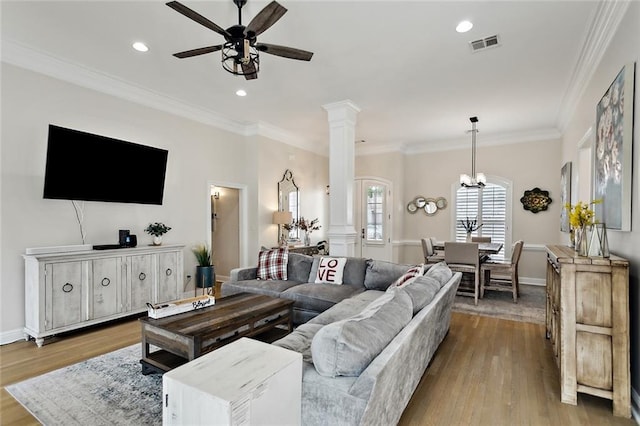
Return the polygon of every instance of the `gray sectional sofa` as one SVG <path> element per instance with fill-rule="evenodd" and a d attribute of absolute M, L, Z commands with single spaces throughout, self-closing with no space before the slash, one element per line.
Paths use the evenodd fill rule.
<path fill-rule="evenodd" d="M 255 268 L 242 269 L 232 272 L 232 280 L 222 284 L 222 295 L 245 291 L 288 298 L 295 301 L 294 307 L 298 326 L 293 332 L 272 344 L 298 352 L 303 354 L 302 419 L 304 425 L 392 425 L 398 422 L 437 348 L 444 338 L 449 328 L 452 306 L 461 277 L 460 273 L 453 274 L 445 263 L 427 266 L 425 274 L 400 287 L 389 286 L 411 266 L 367 259 L 347 258 L 342 285 L 314 283 L 302 280 L 306 273 L 315 275 L 312 270 L 317 261 L 307 256 L 290 253 L 287 281 L 255 280 Z"/>

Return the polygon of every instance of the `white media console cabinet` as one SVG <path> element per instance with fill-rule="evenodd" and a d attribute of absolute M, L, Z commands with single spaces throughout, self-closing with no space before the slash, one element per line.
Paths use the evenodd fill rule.
<path fill-rule="evenodd" d="M 130 248 L 25 254 L 25 339 L 35 338 L 37 345 L 42 346 L 45 337 L 146 311 L 148 303 L 160 303 L 180 299 L 183 293 L 183 245 L 163 245 Z"/>

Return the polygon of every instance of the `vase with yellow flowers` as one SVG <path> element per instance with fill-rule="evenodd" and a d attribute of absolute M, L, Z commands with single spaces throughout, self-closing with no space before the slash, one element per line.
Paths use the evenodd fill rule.
<path fill-rule="evenodd" d="M 574 237 L 574 247 L 579 256 L 587 256 L 589 252 L 587 233 L 587 229 L 591 227 L 596 222 L 594 211 L 590 206 L 601 202 L 601 200 L 594 200 L 593 202 L 587 203 L 580 201 L 575 205 L 568 203 L 565 206 L 568 212 L 569 218 L 569 222 L 572 228 Z"/>

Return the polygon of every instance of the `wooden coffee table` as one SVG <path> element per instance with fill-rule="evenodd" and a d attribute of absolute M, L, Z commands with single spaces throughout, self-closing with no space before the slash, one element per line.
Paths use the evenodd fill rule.
<path fill-rule="evenodd" d="M 206 308 L 158 319 L 146 317 L 140 319 L 142 339 L 142 374 L 148 374 L 154 372 L 166 372 L 213 350 L 223 346 L 242 337 L 251 337 L 270 343 L 293 331 L 293 301 L 262 295 L 241 293 L 217 299 L 214 305 Z M 150 353 L 150 344 L 161 349 Z"/>

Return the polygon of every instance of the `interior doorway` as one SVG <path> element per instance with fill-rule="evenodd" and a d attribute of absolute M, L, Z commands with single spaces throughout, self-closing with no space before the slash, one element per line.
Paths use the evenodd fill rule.
<path fill-rule="evenodd" d="M 240 266 L 240 189 L 215 185 L 211 185 L 210 197 L 211 207 L 211 237 L 212 259 L 216 273 L 216 281 L 228 281 L 231 270 Z"/>
<path fill-rule="evenodd" d="M 359 257 L 390 261 L 392 257 L 391 236 L 391 208 L 392 195 L 390 182 L 379 178 L 356 178 L 354 188 L 354 226 L 360 237 L 356 239 L 355 256 Z"/>

